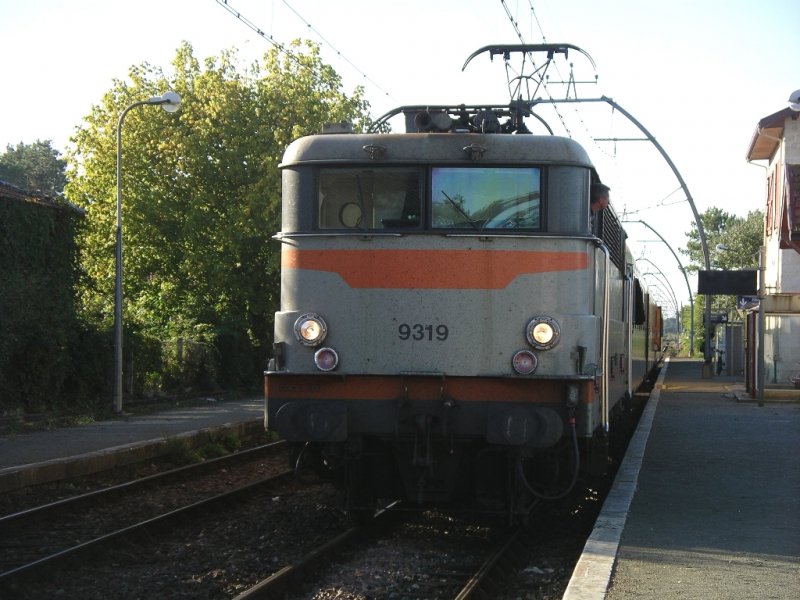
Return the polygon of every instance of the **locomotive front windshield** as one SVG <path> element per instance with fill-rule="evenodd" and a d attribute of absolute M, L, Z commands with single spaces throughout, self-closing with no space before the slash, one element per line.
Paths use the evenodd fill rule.
<path fill-rule="evenodd" d="M 535 168 L 433 168 L 432 173 L 431 198 L 433 228 L 486 229 L 502 229 L 515 228 L 538 229 L 540 225 L 540 171 Z"/>
<path fill-rule="evenodd" d="M 541 221 L 541 174 L 539 168 L 471 167 L 439 167 L 430 170 L 430 188 L 424 190 L 426 171 L 421 168 L 323 168 L 318 175 L 318 225 L 320 229 L 349 229 L 370 230 L 431 228 L 436 229 L 516 229 L 539 230 Z"/>

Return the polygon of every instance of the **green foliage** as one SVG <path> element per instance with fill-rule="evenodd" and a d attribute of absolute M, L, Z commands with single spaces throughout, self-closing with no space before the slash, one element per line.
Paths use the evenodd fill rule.
<path fill-rule="evenodd" d="M 241 449 L 242 443 L 241 439 L 236 434 L 231 432 L 224 435 L 219 441 L 225 448 L 229 452 L 235 452 Z"/>
<path fill-rule="evenodd" d="M 182 96 L 180 111 L 170 115 L 153 106 L 138 106 L 127 114 L 123 128 L 122 177 L 125 351 L 125 366 L 131 364 L 129 328 L 137 340 L 150 340 L 132 363 L 145 371 L 134 376 L 140 387 L 258 386 L 264 361 L 271 344 L 272 316 L 278 304 L 279 272 L 279 246 L 270 238 L 280 227 L 280 177 L 277 167 L 287 145 L 295 138 L 319 130 L 325 122 L 353 121 L 358 129 L 368 126 L 367 107 L 359 87 L 350 97 L 341 92 L 341 78 L 320 60 L 318 47 L 294 43 L 289 54 L 267 53 L 262 61 L 239 72 L 232 51 L 207 59 L 202 69 L 188 44 L 181 45 L 173 62 L 174 75 L 168 77 L 160 68 L 145 64 L 130 69 L 130 83 L 116 81 L 74 136 L 75 151 L 68 157 L 76 175 L 65 189 L 70 200 L 86 209 L 88 225 L 81 238 L 81 260 L 86 276 L 80 288 L 81 309 L 100 327 L 109 327 L 113 318 L 116 128 L 118 115 L 132 103 L 172 88 Z"/>
<path fill-rule="evenodd" d="M 0 200 L 0 396 L 3 400 L 2 409 L 6 414 L 19 411 L 40 412 L 52 408 L 59 395 L 72 386 L 73 359 L 81 341 L 82 329 L 75 316 L 73 290 L 77 277 L 75 231 L 79 217 L 76 211 L 45 201 L 29 201 L 5 197 Z"/>
<path fill-rule="evenodd" d="M 166 443 L 165 456 L 173 463 L 177 465 L 186 465 L 202 461 L 221 457 L 237 451 L 241 448 L 241 441 L 235 433 L 228 433 L 224 435 L 212 437 L 199 446 L 195 447 L 186 438 L 176 437 L 169 438 Z"/>
<path fill-rule="evenodd" d="M 758 252 L 763 242 L 764 219 L 762 211 L 757 210 L 748 213 L 747 217 L 743 219 L 739 218 L 734 219 L 720 236 L 720 241 L 714 244 L 715 251 L 718 243 L 725 248 L 716 251 L 715 263 L 718 268 L 729 270 L 744 269 L 756 269 L 758 265 Z"/>
<path fill-rule="evenodd" d="M 700 216 L 705 235 L 712 268 L 729 270 L 736 269 L 757 269 L 757 254 L 763 239 L 763 213 L 757 210 L 749 212 L 745 219 L 727 213 L 721 209 L 712 206 Z M 681 250 L 693 263 L 686 267 L 689 272 L 705 268 L 700 238 L 696 225 L 692 222 L 692 228 L 686 235 L 688 239 L 685 250 Z"/>
<path fill-rule="evenodd" d="M 50 140 L 38 140 L 33 144 L 20 143 L 15 147 L 8 145 L 4 154 L 0 155 L 0 180 L 29 191 L 37 191 L 49 196 L 61 195 L 66 181 L 66 162 L 52 146 Z"/>
<path fill-rule="evenodd" d="M 746 218 L 736 217 L 714 206 L 703 213 L 701 217 L 712 269 L 733 270 L 754 269 L 758 268 L 758 253 L 763 241 L 764 216 L 759 210 L 749 212 Z M 692 263 L 687 267 L 687 271 L 696 271 L 705 268 L 704 258 L 697 228 L 693 223 L 691 231 L 686 234 L 688 239 L 686 249 L 680 251 L 689 257 Z M 703 320 L 705 305 L 705 296 L 697 295 L 694 301 L 695 349 L 696 353 L 702 353 L 704 344 L 703 327 Z M 736 313 L 736 298 L 732 296 L 713 296 L 711 306 L 712 313 L 727 313 L 732 320 Z M 683 315 L 683 327 L 686 332 L 689 327 L 688 308 Z M 712 341 L 716 330 L 712 325 L 710 329 Z"/>
<path fill-rule="evenodd" d="M 197 452 L 200 455 L 202 459 L 209 459 L 218 458 L 227 455 L 229 452 L 221 442 L 217 441 L 208 441 L 199 448 Z"/>
<path fill-rule="evenodd" d="M 197 462 L 202 459 L 197 452 L 193 449 L 185 438 L 178 438 L 174 437 L 167 440 L 165 454 L 167 458 L 175 464 L 181 466 Z"/>

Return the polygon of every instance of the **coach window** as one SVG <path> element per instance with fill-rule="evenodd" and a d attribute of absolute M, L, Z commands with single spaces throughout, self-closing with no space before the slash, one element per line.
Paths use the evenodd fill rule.
<path fill-rule="evenodd" d="M 320 170 L 318 180 L 318 223 L 320 229 L 349 229 L 370 230 L 419 228 L 421 221 L 420 171 L 416 169 L 332 168 Z"/>
<path fill-rule="evenodd" d="M 452 168 L 433 168 L 431 196 L 432 227 L 436 228 L 463 229 L 539 229 L 541 221 L 541 174 L 539 168 L 486 168 L 482 167 Z"/>

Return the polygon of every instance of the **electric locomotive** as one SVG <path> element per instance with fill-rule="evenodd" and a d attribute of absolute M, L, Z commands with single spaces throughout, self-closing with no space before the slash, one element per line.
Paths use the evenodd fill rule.
<path fill-rule="evenodd" d="M 658 315 L 635 272 L 622 227 L 611 207 L 592 216 L 589 209 L 590 186 L 600 180 L 585 150 L 571 138 L 527 133 L 524 110 L 513 104 L 506 106 L 402 107 L 407 133 L 323 133 L 298 139 L 287 148 L 282 163 L 281 291 L 280 310 L 275 314 L 274 352 L 265 375 L 266 426 L 290 443 L 296 468 L 314 467 L 341 485 L 344 508 L 354 514 L 374 510 L 377 500 L 398 498 L 423 506 L 466 502 L 524 517 L 536 498 L 556 498 L 568 493 L 581 473 L 602 471 L 607 461 L 607 443 L 612 411 L 636 388 L 658 356 Z"/>

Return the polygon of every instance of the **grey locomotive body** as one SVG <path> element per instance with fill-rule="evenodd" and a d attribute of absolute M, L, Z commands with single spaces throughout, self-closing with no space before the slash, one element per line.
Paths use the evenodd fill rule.
<path fill-rule="evenodd" d="M 523 134 L 449 133 L 362 134 L 322 134 L 298 139 L 287 149 L 283 162 L 283 206 L 280 310 L 275 316 L 275 351 L 265 378 L 266 425 L 291 443 L 297 467 L 313 464 L 343 485 L 345 509 L 370 511 L 378 498 L 402 498 L 425 505 L 469 499 L 524 515 L 533 498 L 561 496 L 585 469 L 605 465 L 605 443 L 613 408 L 636 387 L 653 363 L 657 346 L 656 314 L 634 273 L 623 231 L 611 209 L 591 216 L 588 191 L 597 176 L 582 146 L 566 138 Z M 417 125 L 442 116 L 423 112 L 408 116 Z"/>

